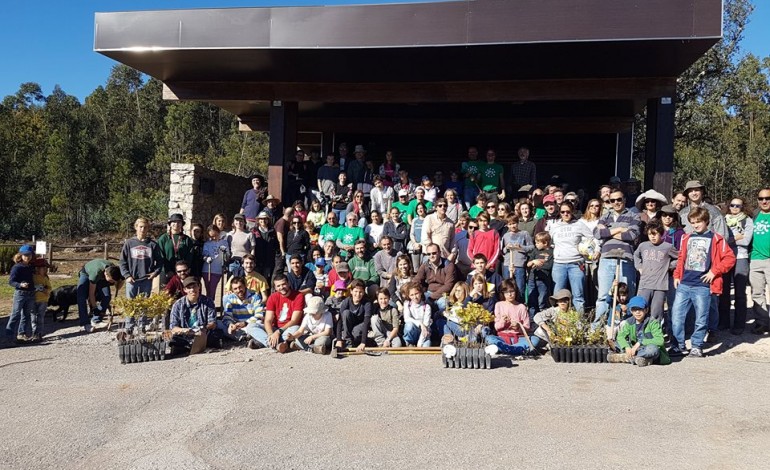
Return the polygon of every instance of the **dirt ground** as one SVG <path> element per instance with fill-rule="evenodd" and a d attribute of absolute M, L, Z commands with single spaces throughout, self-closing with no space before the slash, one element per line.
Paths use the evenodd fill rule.
<path fill-rule="evenodd" d="M 523 360 L 495 359 L 493 370 L 444 370 L 438 356 L 324 357 L 298 352 L 285 354 L 236 348 L 166 361 L 120 365 L 113 333 L 81 334 L 70 320 L 40 345 L 0 350 L 0 389 L 4 402 L 4 438 L 0 446 L 0 467 L 5 468 L 289 468 L 488 468 L 492 467 L 569 468 L 764 468 L 770 435 L 770 406 L 767 399 L 767 377 L 770 370 L 770 338 L 743 337 L 740 346 L 732 338 L 710 350 L 711 357 L 640 369 L 630 365 L 554 363 L 550 357 Z"/>

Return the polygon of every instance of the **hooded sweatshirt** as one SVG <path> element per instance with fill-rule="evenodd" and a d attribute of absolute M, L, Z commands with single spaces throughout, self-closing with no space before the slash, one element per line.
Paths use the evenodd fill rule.
<path fill-rule="evenodd" d="M 135 280 L 140 280 L 146 278 L 152 273 L 159 275 L 163 266 L 163 255 L 157 242 L 151 239 L 140 240 L 135 237 L 125 241 L 121 254 L 120 263 L 120 269 L 121 273 L 124 278 L 132 277 Z"/>

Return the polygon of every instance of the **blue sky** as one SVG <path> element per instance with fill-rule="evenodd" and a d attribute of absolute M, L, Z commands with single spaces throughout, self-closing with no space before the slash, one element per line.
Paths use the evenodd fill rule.
<path fill-rule="evenodd" d="M 22 82 L 36 82 L 41 85 L 45 94 L 49 94 L 55 85 L 59 84 L 65 92 L 76 96 L 82 100 L 97 86 L 104 84 L 114 61 L 93 52 L 93 31 L 94 13 L 98 11 L 113 11 L 212 7 L 352 4 L 363 3 L 388 3 L 394 0 L 207 0 L 99 0 L 78 0 L 70 2 L 39 0 L 34 2 L 26 1 L 3 1 L 2 10 L 5 19 L 0 35 L 0 98 L 16 92 Z M 761 57 L 770 56 L 770 0 L 754 0 L 756 8 L 746 32 L 742 47 L 744 52 L 750 52 Z M 407 3 L 411 0 L 399 0 Z"/>

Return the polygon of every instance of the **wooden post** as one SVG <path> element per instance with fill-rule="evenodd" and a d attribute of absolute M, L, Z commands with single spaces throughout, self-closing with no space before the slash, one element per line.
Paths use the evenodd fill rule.
<path fill-rule="evenodd" d="M 270 110 L 269 157 L 268 182 L 268 192 L 285 202 L 285 189 L 284 167 L 288 159 L 293 157 L 296 151 L 297 135 L 297 120 L 298 102 L 291 102 L 273 101 Z"/>
<path fill-rule="evenodd" d="M 644 189 L 652 188 L 661 193 L 670 199 L 673 194 L 674 130 L 674 119 L 675 107 L 673 95 L 671 96 L 653 98 L 648 100 L 647 105 L 646 150 L 644 184 Z"/>
<path fill-rule="evenodd" d="M 48 244 L 47 263 L 48 261 L 49 266 L 52 266 L 53 264 L 53 246 L 52 244 Z"/>
<path fill-rule="evenodd" d="M 103 256 L 106 261 L 108 258 L 108 242 L 106 242 L 104 243 Z"/>

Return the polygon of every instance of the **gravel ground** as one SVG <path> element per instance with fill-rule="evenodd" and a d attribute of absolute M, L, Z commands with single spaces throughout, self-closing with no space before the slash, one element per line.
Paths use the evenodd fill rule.
<path fill-rule="evenodd" d="M 770 337 L 753 344 L 715 347 L 716 355 L 705 359 L 685 359 L 671 366 L 640 369 L 630 365 L 556 364 L 549 357 L 516 361 L 496 358 L 494 370 L 442 370 L 439 356 L 399 356 L 332 358 L 296 352 L 284 355 L 263 351 L 232 349 L 160 362 L 120 365 L 111 333 L 78 334 L 75 326 L 59 330 L 44 344 L 0 350 L 0 386 L 5 407 L 5 438 L 0 445 L 1 468 L 307 468 L 467 468 L 476 467 L 633 468 L 644 467 L 707 468 L 764 467 L 770 435 L 770 408 L 766 399 L 770 357 Z"/>

